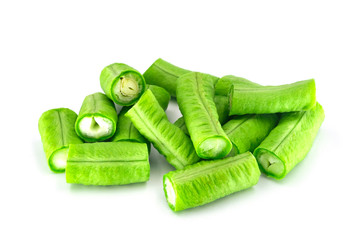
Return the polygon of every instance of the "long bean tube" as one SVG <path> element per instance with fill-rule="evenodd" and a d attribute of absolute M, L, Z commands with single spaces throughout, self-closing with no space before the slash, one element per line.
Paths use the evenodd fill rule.
<path fill-rule="evenodd" d="M 77 136 L 74 127 L 77 116 L 77 114 L 71 110 L 66 108 L 58 108 L 49 110 L 43 113 L 39 120 L 38 125 L 39 131 L 40 133 L 44 151 L 48 162 L 49 167 L 52 171 L 57 173 L 64 172 L 66 167 L 68 151 L 69 144 L 80 144 L 84 142 Z"/>
<path fill-rule="evenodd" d="M 259 146 L 259 145 L 276 125 L 278 121 L 278 117 L 277 114 L 255 114 L 253 115 L 249 115 L 237 116 L 229 121 L 224 125 L 223 124 L 223 129 L 231 141 L 232 141 L 233 147 L 236 153 L 243 153 L 248 151 L 253 152 L 255 148 Z"/>
<path fill-rule="evenodd" d="M 147 83 L 159 86 L 165 89 L 174 97 L 176 96 L 176 89 L 177 81 L 178 77 L 191 71 L 187 70 L 178 67 L 160 58 L 159 58 L 149 67 L 143 75 L 146 80 Z"/>
<path fill-rule="evenodd" d="M 323 108 L 318 102 L 314 107 L 307 111 L 288 113 L 283 113 L 278 124 L 270 133 L 260 145 L 255 149 L 254 153 L 261 169 L 265 173 L 269 176 L 278 179 L 284 178 L 297 164 L 303 160 L 311 148 L 320 127 L 325 117 Z"/>
<path fill-rule="evenodd" d="M 233 85 L 235 85 L 239 88 L 257 88 L 262 87 L 262 85 L 252 82 L 244 78 L 239 77 L 232 75 L 226 75 L 218 80 L 215 86 L 215 93 L 214 100 L 219 118 L 219 121 L 222 125 L 226 123 L 229 117 L 229 100 L 228 96 L 229 92 Z M 179 117 L 174 124 L 180 128 L 189 136 L 188 130 L 185 124 L 184 117 Z"/>
<path fill-rule="evenodd" d="M 150 168 L 146 144 L 133 142 L 100 142 L 98 143 L 88 143 L 76 145 L 70 145 L 68 157 L 68 163 L 66 169 L 66 179 L 67 183 L 71 183 L 87 185 L 120 185 L 141 182 L 145 182 L 149 180 L 150 172 Z"/>
<path fill-rule="evenodd" d="M 179 211 L 190 208 L 200 206 L 231 194 L 248 188 L 255 185 L 258 181 L 260 176 L 260 172 L 255 157 L 249 152 L 247 152 L 236 156 L 217 160 L 203 161 L 187 167 L 185 169 L 173 171 L 166 174 L 163 178 L 163 187 L 168 204 L 173 211 Z"/>
<path fill-rule="evenodd" d="M 130 119 L 124 115 L 127 113 L 127 112 L 131 107 L 124 106 L 121 110 L 118 116 L 118 120 L 116 129 L 116 133 L 114 135 L 111 139 L 112 142 L 126 141 L 130 141 L 142 143 L 148 143 L 148 142 L 138 131 L 132 123 Z"/>
<path fill-rule="evenodd" d="M 181 169 L 187 166 L 199 161 L 199 157 L 197 156 L 192 143 L 188 136 L 183 133 L 183 131 L 168 121 L 166 114 L 149 88 L 142 96 L 138 102 L 124 115 L 129 118 L 140 133 L 148 140 L 149 140 L 158 151 L 165 156 L 168 162 L 177 169 Z"/>
<path fill-rule="evenodd" d="M 258 84 L 241 77 L 239 77 L 232 75 L 226 75 L 219 79 L 215 87 L 215 94 L 217 95 L 228 96 L 228 94 L 232 86 L 232 85 L 236 85 L 239 88 L 255 88 L 262 87 L 262 85 Z"/>
<path fill-rule="evenodd" d="M 214 98 L 214 102 L 216 106 L 217 114 L 218 112 L 219 122 L 222 124 L 226 123 L 228 119 L 229 109 L 229 103 L 228 98 L 227 96 L 215 95 Z M 179 118 L 173 123 L 182 130 L 183 130 L 186 135 L 189 135 L 189 133 L 184 120 L 183 116 Z"/>
<path fill-rule="evenodd" d="M 183 75 L 178 79 L 177 86 L 177 99 L 180 110 L 184 117 L 185 122 L 192 141 L 198 156 L 204 159 L 217 159 L 225 156 L 232 150 L 232 144 L 222 129 L 214 101 L 214 85 L 218 79 L 210 75 L 194 72 Z"/>
<path fill-rule="evenodd" d="M 214 97 L 214 101 L 218 115 L 218 119 L 221 124 L 225 124 L 228 121 L 229 117 L 229 100 L 227 96 L 215 95 Z"/>
<path fill-rule="evenodd" d="M 145 143 L 148 145 L 148 149 L 150 150 L 150 142 L 142 136 L 132 123 L 132 121 L 128 117 L 124 116 L 131 107 L 125 106 L 121 109 L 119 114 L 117 123 L 116 132 L 111 140 L 112 142 L 125 141 L 132 141 L 136 142 Z M 148 89 L 152 91 L 158 102 L 163 109 L 166 110 L 170 100 L 170 94 L 164 89 L 160 87 L 153 85 L 147 85 Z"/>
<path fill-rule="evenodd" d="M 243 88 L 234 84 L 230 91 L 230 110 L 229 115 L 259 114 L 289 112 L 307 110 L 313 107 L 316 101 L 316 91 L 314 78 L 309 80 L 301 81 L 290 84 L 275 86 L 268 86 L 257 88 Z"/>
<path fill-rule="evenodd" d="M 163 109 L 164 110 L 166 111 L 167 108 L 170 100 L 171 98 L 171 96 L 168 91 L 161 87 L 154 85 L 147 85 L 147 89 L 150 89 L 153 94 L 160 105 Z"/>

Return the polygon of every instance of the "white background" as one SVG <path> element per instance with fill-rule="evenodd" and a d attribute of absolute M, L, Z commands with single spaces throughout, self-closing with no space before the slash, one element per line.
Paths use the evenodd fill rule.
<path fill-rule="evenodd" d="M 175 1 L 97 1 L 41 1 L 0 1 L 0 62 L 1 102 L 0 233 L 0 239 L 146 239 L 230 239 L 358 239 L 358 175 L 359 159 L 358 155 L 359 53 L 358 8 L 354 1 Z M 148 183 L 124 186 L 92 187 L 66 184 L 64 174 L 54 174 L 48 168 L 36 124 L 42 112 L 52 108 L 67 107 L 78 112 L 85 96 L 100 90 L 99 75 L 103 67 L 114 62 L 124 62 L 143 72 L 159 57 L 181 67 L 220 76 L 231 74 L 241 76 L 264 85 L 274 85 L 315 78 L 317 87 L 317 99 L 325 109 L 326 119 L 307 158 L 282 181 L 276 181 L 262 176 L 258 184 L 250 189 L 227 197 L 202 207 L 175 213 L 168 208 L 162 189 L 162 175 L 173 169 L 155 149 L 151 154 L 151 177 Z M 174 121 L 181 115 L 174 100 L 167 111 L 170 121 Z"/>

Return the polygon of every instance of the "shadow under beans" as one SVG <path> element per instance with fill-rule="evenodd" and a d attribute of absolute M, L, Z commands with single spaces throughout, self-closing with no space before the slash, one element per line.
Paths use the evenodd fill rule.
<path fill-rule="evenodd" d="M 153 174 L 164 174 L 170 171 L 174 171 L 175 169 L 174 167 L 169 164 L 165 157 L 158 152 L 154 147 L 152 147 L 149 159 L 151 170 L 151 174 L 153 171 Z"/>
<path fill-rule="evenodd" d="M 47 160 L 43 149 L 41 139 L 37 140 L 32 143 L 33 145 L 33 149 L 34 157 L 39 168 L 42 172 L 47 172 L 51 171 L 48 166 Z"/>
<path fill-rule="evenodd" d="M 173 123 L 182 115 L 178 107 L 178 105 L 175 98 L 171 98 L 169 105 L 166 111 L 166 113 L 168 120 L 172 123 Z"/>
<path fill-rule="evenodd" d="M 278 180 L 267 176 L 263 173 L 262 175 L 269 180 L 270 180 L 276 184 L 283 185 L 289 184 L 287 185 L 289 185 L 302 180 L 307 177 L 316 169 L 315 166 L 318 162 L 320 158 L 321 153 L 319 149 L 321 148 L 320 145 L 323 145 L 324 140 L 328 138 L 328 134 L 324 129 L 320 129 L 317 136 L 314 141 L 312 146 L 310 150 L 304 159 L 300 162 L 282 179 Z"/>
<path fill-rule="evenodd" d="M 82 194 L 80 193 L 99 192 L 107 192 L 105 193 L 112 192 L 117 192 L 117 193 L 120 191 L 113 191 L 116 190 L 121 190 L 120 192 L 125 193 L 129 193 L 127 192 L 142 190 L 147 187 L 148 184 L 145 182 L 141 182 L 143 183 L 134 183 L 123 185 L 119 185 L 99 186 L 91 185 L 73 184 L 69 184 L 70 190 L 72 192 Z"/>
<path fill-rule="evenodd" d="M 184 217 L 188 216 L 192 214 L 196 214 L 213 210 L 223 209 L 225 207 L 229 207 L 231 210 L 233 206 L 233 201 L 240 205 L 240 201 L 249 197 L 251 197 L 255 194 L 256 190 L 253 186 L 250 188 L 246 189 L 229 195 L 211 202 L 204 205 L 193 208 L 188 209 L 177 212 L 172 212 L 174 213 L 178 216 L 180 217 Z M 168 206 L 169 211 L 173 211 L 169 208 Z"/>

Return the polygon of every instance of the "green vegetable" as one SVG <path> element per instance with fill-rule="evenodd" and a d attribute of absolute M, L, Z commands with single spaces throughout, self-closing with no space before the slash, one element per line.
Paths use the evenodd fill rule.
<path fill-rule="evenodd" d="M 147 89 L 138 102 L 124 115 L 129 118 L 140 133 L 149 140 L 158 151 L 166 157 L 167 161 L 177 169 L 181 169 L 198 161 L 199 159 L 194 150 L 191 140 L 180 129 L 169 122 L 166 115 L 150 89 Z"/>
<path fill-rule="evenodd" d="M 228 75 L 223 77 L 218 80 L 215 86 L 215 93 L 214 100 L 219 118 L 219 123 L 223 124 L 227 122 L 229 115 L 229 101 L 228 97 L 229 91 L 233 85 L 238 85 L 236 86 L 246 88 L 250 87 L 253 88 L 257 87 L 261 87 L 261 85 L 252 82 L 244 78 L 238 77 L 232 75 Z M 180 117 L 174 124 L 180 128 L 188 135 L 189 135 L 185 122 L 183 117 Z"/>
<path fill-rule="evenodd" d="M 159 86 L 167 90 L 171 95 L 175 97 L 176 95 L 176 84 L 178 77 L 186 73 L 188 73 L 191 71 L 180 68 L 165 61 L 160 58 L 159 58 L 149 67 L 143 75 L 146 80 L 147 83 Z"/>
<path fill-rule="evenodd" d="M 231 151 L 232 147 L 231 141 L 228 139 L 221 126 L 214 101 L 214 85 L 217 80 L 218 79 L 210 75 L 192 72 L 179 77 L 177 84 L 177 99 L 180 110 L 182 113 L 192 141 L 198 156 L 204 159 L 215 159 L 224 157 Z"/>
<path fill-rule="evenodd" d="M 125 141 L 132 141 L 136 142 L 145 143 L 148 145 L 148 149 L 150 150 L 150 144 L 138 131 L 134 126 L 129 118 L 124 115 L 128 112 L 127 111 L 132 107 L 128 107 L 126 106 L 122 108 L 118 117 L 117 127 L 116 128 L 116 132 L 111 140 L 112 142 Z M 170 95 L 167 91 L 160 87 L 152 85 L 147 85 L 148 89 L 151 89 L 158 102 L 163 109 L 166 110 L 170 100 Z"/>
<path fill-rule="evenodd" d="M 80 110 L 80 112 L 75 124 L 75 129 L 77 134 L 83 139 L 88 142 L 102 141 L 107 139 L 113 136 L 116 130 L 117 117 L 117 113 L 113 102 L 103 94 L 98 92 L 87 96 L 84 100 Z"/>
<path fill-rule="evenodd" d="M 150 170 L 147 147 L 145 143 L 125 142 L 121 142 L 117 143 L 113 142 L 101 142 L 97 143 L 90 143 L 75 145 L 70 145 L 68 157 L 68 163 L 66 169 L 66 179 L 67 183 L 71 183 L 89 185 L 120 185 L 141 182 L 145 182 L 149 180 Z"/>
<path fill-rule="evenodd" d="M 254 150 L 265 138 L 276 125 L 278 121 L 278 116 L 275 114 L 263 114 L 261 115 L 257 114 L 249 115 L 237 116 L 226 123 L 223 127 L 223 129 L 229 138 L 232 142 L 235 153 L 243 153 L 248 151 L 253 152 Z"/>
<path fill-rule="evenodd" d="M 261 85 L 250 81 L 244 78 L 231 75 L 227 75 L 219 79 L 215 87 L 215 94 L 217 95 L 228 96 L 228 94 L 232 86 L 232 85 L 236 85 L 239 88 L 255 88 L 262 87 Z"/>
<path fill-rule="evenodd" d="M 238 77 L 232 75 L 228 75 L 223 77 L 218 80 L 215 86 L 215 93 L 214 100 L 219 118 L 219 122 L 224 125 L 227 121 L 229 116 L 229 102 L 228 95 L 229 91 L 233 84 L 237 85 L 237 86 L 246 88 L 251 87 L 261 87 L 261 85 L 252 82 L 244 78 Z M 188 135 L 189 135 L 185 122 L 183 117 L 180 117 L 174 124 L 180 128 Z"/>
<path fill-rule="evenodd" d="M 219 118 L 219 122 L 222 124 L 226 123 L 228 119 L 229 108 L 229 104 L 228 97 L 219 95 L 215 95 L 214 98 L 214 102 L 216 106 L 217 111 Z M 179 118 L 178 118 L 174 124 L 182 130 L 183 130 L 186 135 L 189 135 L 189 133 L 184 120 L 183 116 Z"/>
<path fill-rule="evenodd" d="M 270 133 L 254 152 L 261 169 L 264 172 L 269 176 L 278 179 L 284 178 L 297 164 L 303 160 L 309 151 L 320 127 L 325 117 L 323 108 L 318 102 L 312 109 L 305 111 L 282 114 L 281 118 L 276 128 L 273 129 Z"/>
<path fill-rule="evenodd" d="M 229 100 L 227 96 L 215 95 L 214 97 L 214 101 L 218 115 L 219 119 L 218 119 L 221 124 L 223 124 L 227 122 L 229 117 Z"/>
<path fill-rule="evenodd" d="M 48 161 L 48 165 L 52 171 L 57 173 L 64 172 L 66 166 L 68 150 L 69 144 L 79 144 L 84 142 L 77 136 L 74 127 L 77 116 L 77 114 L 71 110 L 66 108 L 58 108 L 49 110 L 43 113 L 39 120 L 38 125 L 39 130 L 41 137 L 45 154 Z"/>
<path fill-rule="evenodd" d="M 174 125 L 181 129 L 188 137 L 189 135 L 189 133 L 187 128 L 185 124 L 185 122 L 183 116 L 179 118 L 174 122 Z"/>
<path fill-rule="evenodd" d="M 255 157 L 249 152 L 247 152 L 236 156 L 217 160 L 203 161 L 187 167 L 185 169 L 173 171 L 166 174 L 163 178 L 163 185 L 166 198 L 170 208 L 174 211 L 178 211 L 206 204 L 215 200 L 255 185 L 259 181 L 260 173 Z"/>
<path fill-rule="evenodd" d="M 147 89 L 150 89 L 153 94 L 160 105 L 164 110 L 166 110 L 168 106 L 169 102 L 171 98 L 171 96 L 168 91 L 167 92 L 164 88 L 154 85 L 147 85 Z"/>
<path fill-rule="evenodd" d="M 112 142 L 126 141 L 130 141 L 142 143 L 148 143 L 148 142 L 138 131 L 134 126 L 129 118 L 125 116 L 127 112 L 131 107 L 124 106 L 121 110 L 118 117 L 118 120 L 115 134 L 111 139 Z M 148 144 L 148 147 L 150 147 L 150 144 Z"/>
<path fill-rule="evenodd" d="M 315 83 L 314 79 L 303 81 L 301 81 L 290 84 L 278 86 L 268 86 L 257 88 L 244 88 L 234 84 L 230 91 L 230 110 L 229 115 L 235 115 L 273 113 L 298 111 L 307 110 L 314 106 L 316 101 L 315 91 Z"/>
<path fill-rule="evenodd" d="M 113 63 L 103 69 L 101 73 L 100 78 L 101 87 L 108 97 L 116 103 L 120 105 L 127 106 L 133 105 L 140 97 L 144 92 L 146 87 L 146 83 L 144 78 L 138 71 L 131 67 L 125 64 L 121 63 Z"/>

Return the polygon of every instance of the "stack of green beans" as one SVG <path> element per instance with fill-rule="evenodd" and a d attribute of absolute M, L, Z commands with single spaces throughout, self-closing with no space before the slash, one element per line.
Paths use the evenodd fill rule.
<path fill-rule="evenodd" d="M 67 183 L 90 185 L 119 185 L 149 181 L 150 176 L 149 152 L 152 144 L 176 170 L 163 175 L 163 189 L 169 206 L 174 212 L 202 205 L 236 192 L 249 188 L 257 184 L 261 173 L 278 180 L 283 178 L 299 163 L 303 160 L 309 151 L 324 119 L 323 107 L 316 100 L 315 79 L 306 80 L 279 86 L 263 86 L 243 78 L 230 75 L 219 78 L 208 74 L 182 69 L 159 58 L 146 71 L 143 75 L 135 69 L 123 63 L 114 63 L 104 68 L 100 76 L 100 84 L 103 91 L 86 96 L 78 114 L 67 108 L 52 109 L 43 113 L 39 120 L 39 130 L 48 164 L 52 171 L 58 173 L 65 172 Z M 167 118 L 166 111 L 171 97 L 176 99 L 182 115 L 173 125 Z M 123 107 L 117 114 L 115 104 Z"/>

